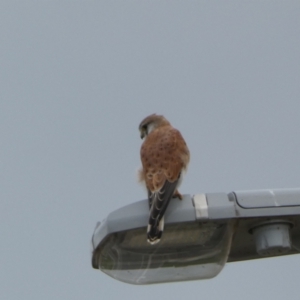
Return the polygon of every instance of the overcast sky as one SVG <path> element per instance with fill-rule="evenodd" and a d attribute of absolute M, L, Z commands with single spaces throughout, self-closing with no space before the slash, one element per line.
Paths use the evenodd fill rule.
<path fill-rule="evenodd" d="M 141 143 L 138 130 L 139 121 L 151 113 L 163 114 L 183 135 L 191 151 L 191 162 L 180 191 L 186 194 L 205 192 L 225 192 L 247 189 L 300 187 L 300 119 L 300 1 L 47 1 L 2 1 L 0 5 L 0 198 L 0 299 L 9 300 L 29 299 L 34 300 L 62 299 L 66 300 L 93 299 L 185 299 L 189 296 L 198 299 L 270 299 L 274 300 L 293 299 L 299 292 L 299 255 L 228 264 L 216 278 L 208 280 L 147 286 L 135 286 L 116 281 L 99 271 L 92 269 L 90 261 L 90 241 L 96 222 L 104 219 L 111 211 L 146 197 L 145 192 L 137 182 L 136 171 L 140 165 L 139 151 Z"/>

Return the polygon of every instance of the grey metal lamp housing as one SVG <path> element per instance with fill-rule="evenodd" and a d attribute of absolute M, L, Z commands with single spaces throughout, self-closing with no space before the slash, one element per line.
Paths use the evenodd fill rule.
<path fill-rule="evenodd" d="M 212 278 L 218 274 L 227 262 L 240 261 L 264 257 L 300 253 L 300 189 L 284 189 L 282 190 L 269 190 L 239 191 L 228 194 L 224 193 L 212 193 L 193 195 L 185 195 L 182 201 L 175 199 L 171 201 L 165 216 L 165 230 L 160 243 L 153 245 L 147 244 L 146 233 L 146 226 L 148 221 L 149 209 L 147 200 L 140 201 L 121 208 L 109 214 L 103 222 L 97 224 L 92 239 L 92 267 L 99 270 L 118 280 L 133 284 L 144 284 Z"/>

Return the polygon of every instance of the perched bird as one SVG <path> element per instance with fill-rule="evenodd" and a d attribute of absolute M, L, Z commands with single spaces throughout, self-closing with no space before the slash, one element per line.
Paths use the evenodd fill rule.
<path fill-rule="evenodd" d="M 139 128 L 141 138 L 144 139 L 140 152 L 142 165 L 142 169 L 138 172 L 140 181 L 145 183 L 147 189 L 150 209 L 149 223 L 147 229 L 147 239 L 150 244 L 155 244 L 159 242 L 164 228 L 164 221 L 163 217 L 171 198 L 177 198 L 182 199 L 182 196 L 177 189 L 182 179 L 183 173 L 186 169 L 188 165 L 190 157 L 189 150 L 180 132 L 172 126 L 168 120 L 161 115 L 152 114 L 147 117 L 140 123 Z"/>

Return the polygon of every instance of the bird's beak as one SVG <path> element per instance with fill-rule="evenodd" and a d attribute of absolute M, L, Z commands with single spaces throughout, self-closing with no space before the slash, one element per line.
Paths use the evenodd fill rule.
<path fill-rule="evenodd" d="M 140 136 L 142 140 L 147 134 L 147 131 L 143 128 L 141 128 L 140 131 Z"/>

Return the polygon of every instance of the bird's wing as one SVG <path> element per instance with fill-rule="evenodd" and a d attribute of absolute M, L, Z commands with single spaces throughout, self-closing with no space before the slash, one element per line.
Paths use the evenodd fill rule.
<path fill-rule="evenodd" d="M 141 148 L 141 158 L 143 167 L 144 179 L 149 190 L 154 191 L 160 190 L 163 186 L 166 180 L 173 182 L 177 180 L 182 170 L 187 166 L 189 159 L 189 152 L 184 140 L 179 131 L 170 126 L 165 126 L 153 131 L 146 139 Z"/>
<path fill-rule="evenodd" d="M 158 226 L 159 221 L 160 221 L 164 214 L 169 203 L 172 198 L 177 186 L 179 179 L 173 182 L 170 182 L 166 180 L 164 185 L 161 190 L 158 191 L 151 194 L 149 199 L 151 204 L 150 211 L 150 217 L 149 224 L 151 225 Z"/>

